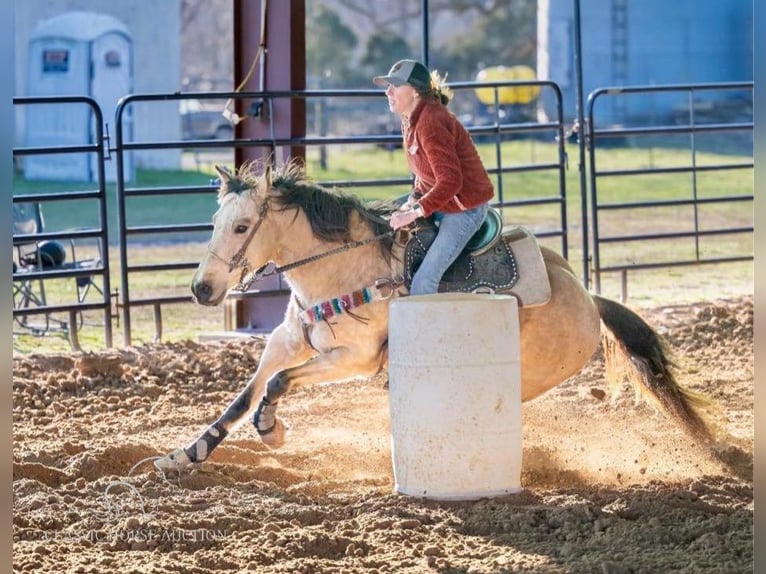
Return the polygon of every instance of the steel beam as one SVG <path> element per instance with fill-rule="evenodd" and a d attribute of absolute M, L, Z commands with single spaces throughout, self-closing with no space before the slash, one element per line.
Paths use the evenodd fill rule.
<path fill-rule="evenodd" d="M 296 90 L 305 90 L 305 0 L 234 0 L 234 86 L 238 87 L 245 78 L 262 44 L 264 48 L 261 52 L 252 74 L 241 90 L 246 92 Z M 241 117 L 249 116 L 237 125 L 235 131 L 237 138 L 294 138 L 306 136 L 306 101 L 301 98 L 281 98 L 268 102 L 241 100 L 237 102 L 237 112 Z M 236 147 L 235 152 L 235 162 L 237 166 L 247 161 L 268 157 L 273 151 L 267 147 Z M 280 162 L 290 157 L 305 159 L 305 148 L 301 146 L 287 146 L 276 150 L 275 159 Z M 261 26 L 265 14 L 265 24 Z"/>

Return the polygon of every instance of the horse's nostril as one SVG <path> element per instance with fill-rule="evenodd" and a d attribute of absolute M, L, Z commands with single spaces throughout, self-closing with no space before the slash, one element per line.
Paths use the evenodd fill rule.
<path fill-rule="evenodd" d="M 212 289 L 209 283 L 205 282 L 196 282 L 192 284 L 192 291 L 198 301 L 203 302 L 208 300 L 211 294 Z"/>

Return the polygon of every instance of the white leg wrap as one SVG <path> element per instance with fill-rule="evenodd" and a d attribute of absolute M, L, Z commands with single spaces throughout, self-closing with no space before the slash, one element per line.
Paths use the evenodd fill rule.
<path fill-rule="evenodd" d="M 164 457 L 155 461 L 154 464 L 159 471 L 180 470 L 189 466 L 193 463 L 183 448 L 177 448 Z"/>

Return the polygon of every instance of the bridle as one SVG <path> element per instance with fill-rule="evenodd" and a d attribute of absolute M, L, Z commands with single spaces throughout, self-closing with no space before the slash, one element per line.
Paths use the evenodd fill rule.
<path fill-rule="evenodd" d="M 265 220 L 269 207 L 269 200 L 265 199 L 259 211 L 258 219 L 250 230 L 242 245 L 228 261 L 215 252 L 208 243 L 207 250 L 212 256 L 228 265 L 229 274 L 237 268 L 241 269 L 240 279 L 234 289 L 238 291 L 247 291 L 253 283 L 266 277 L 290 270 L 295 268 L 332 255 L 376 241 L 381 240 L 394 234 L 393 230 L 368 238 L 347 243 L 323 253 L 316 254 L 282 266 L 276 265 L 272 262 L 268 262 L 254 271 L 251 265 L 245 256 L 247 250 L 256 233 Z"/>
<path fill-rule="evenodd" d="M 242 245 L 228 261 L 216 253 L 211 247 L 210 241 L 208 244 L 207 249 L 212 256 L 228 265 L 228 272 L 230 273 L 237 268 L 242 268 L 242 277 L 251 270 L 251 265 L 244 255 L 256 233 L 265 220 L 269 207 L 268 200 L 264 200 L 259 211 L 258 219 L 250 230 Z"/>

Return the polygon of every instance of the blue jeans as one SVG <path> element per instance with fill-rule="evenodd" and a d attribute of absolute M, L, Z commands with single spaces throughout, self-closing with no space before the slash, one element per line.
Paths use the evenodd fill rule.
<path fill-rule="evenodd" d="M 481 226 L 486 216 L 489 204 L 485 203 L 475 208 L 457 213 L 445 213 L 435 212 L 433 216 L 439 226 L 438 233 L 413 277 L 409 295 L 420 295 L 437 293 L 440 281 L 443 275 L 449 267 L 457 258 L 474 234 Z"/>

